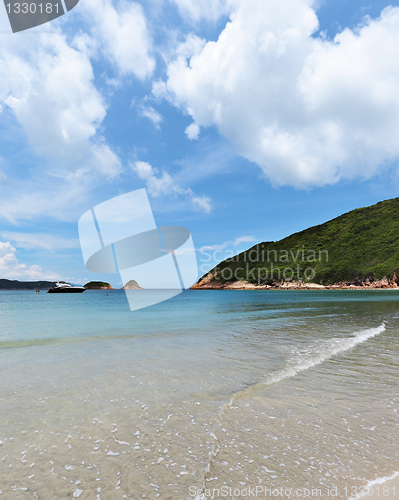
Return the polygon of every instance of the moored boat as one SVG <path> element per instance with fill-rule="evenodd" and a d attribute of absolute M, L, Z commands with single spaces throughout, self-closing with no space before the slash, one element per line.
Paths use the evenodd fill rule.
<path fill-rule="evenodd" d="M 81 293 L 87 290 L 83 287 L 73 286 L 69 284 L 65 283 L 56 283 L 56 285 L 48 290 L 48 293 Z"/>

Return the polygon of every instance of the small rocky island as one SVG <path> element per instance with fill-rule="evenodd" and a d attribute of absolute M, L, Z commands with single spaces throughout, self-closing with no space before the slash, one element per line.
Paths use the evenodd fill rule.
<path fill-rule="evenodd" d="M 110 284 L 106 282 L 96 281 L 92 281 L 85 284 L 84 287 L 85 288 L 89 290 L 112 290 L 113 288 Z"/>
<path fill-rule="evenodd" d="M 127 290 L 140 289 L 144 289 L 134 280 L 129 280 L 122 289 Z"/>

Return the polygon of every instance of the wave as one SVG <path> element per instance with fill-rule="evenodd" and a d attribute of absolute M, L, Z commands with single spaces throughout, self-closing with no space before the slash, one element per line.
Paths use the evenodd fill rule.
<path fill-rule="evenodd" d="M 363 497 L 372 495 L 373 493 L 373 487 L 376 485 L 381 485 L 387 482 L 388 481 L 392 480 L 399 476 L 399 471 L 394 473 L 390 476 L 385 476 L 381 478 L 377 478 L 373 480 L 370 480 L 361 490 L 356 496 L 352 497 L 351 497 L 347 500 L 358 500 Z M 383 495 L 380 496 L 383 498 L 387 498 L 387 496 Z"/>
<path fill-rule="evenodd" d="M 221 410 L 228 409 L 236 400 L 288 378 L 292 378 L 302 372 L 321 364 L 336 355 L 345 352 L 366 341 L 386 331 L 384 323 L 377 327 L 361 331 L 349 338 L 335 338 L 315 343 L 314 345 L 300 351 L 297 356 L 291 359 L 286 367 L 276 372 L 269 374 L 264 378 L 248 387 L 234 393 L 230 401 Z"/>
<path fill-rule="evenodd" d="M 366 341 L 384 332 L 386 328 L 383 322 L 379 327 L 363 330 L 348 338 L 335 338 L 324 341 L 317 342 L 312 346 L 298 352 L 297 356 L 291 359 L 285 368 L 274 373 L 270 374 L 263 379 L 252 385 L 234 393 L 229 402 L 223 405 L 217 417 L 219 426 L 221 428 L 225 412 L 232 407 L 235 402 L 239 399 L 252 394 L 257 391 L 277 383 L 285 379 L 293 377 L 300 373 L 320 364 L 338 354 L 345 352 Z M 209 462 L 205 470 L 202 489 L 194 500 L 204 500 L 204 494 L 208 474 L 210 474 L 212 465 L 218 454 L 221 448 L 221 444 L 216 434 L 216 430 L 211 435 L 214 439 L 213 449 L 209 457 Z"/>

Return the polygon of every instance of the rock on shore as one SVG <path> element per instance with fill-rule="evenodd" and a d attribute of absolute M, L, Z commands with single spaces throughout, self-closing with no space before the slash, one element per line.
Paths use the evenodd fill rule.
<path fill-rule="evenodd" d="M 308 290 L 331 289 L 399 289 L 397 275 L 390 278 L 384 278 L 380 280 L 372 281 L 341 282 L 326 286 L 316 283 L 297 281 L 283 281 L 281 282 L 275 281 L 270 284 L 256 284 L 246 281 L 224 282 L 217 282 L 217 280 L 212 280 L 213 276 L 206 276 L 190 288 L 194 290 L 206 289 L 211 290 L 252 290 L 261 289 L 284 290 Z"/>

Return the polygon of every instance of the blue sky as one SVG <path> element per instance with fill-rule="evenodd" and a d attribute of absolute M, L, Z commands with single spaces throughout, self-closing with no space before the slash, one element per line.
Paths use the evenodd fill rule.
<path fill-rule="evenodd" d="M 152 0 L 137 2 L 102 0 L 81 0 L 77 7 L 62 18 L 25 33 L 11 34 L 4 7 L 0 8 L 0 277 L 12 279 L 59 279 L 79 283 L 102 278 L 118 286 L 118 275 L 94 275 L 85 269 L 78 242 L 77 221 L 92 206 L 125 192 L 146 187 L 158 225 L 181 225 L 190 229 L 196 249 L 208 248 L 210 261 L 198 250 L 200 275 L 232 252 L 239 252 L 259 241 L 275 240 L 357 208 L 398 196 L 399 120 L 399 2 L 372 1 L 250 0 Z"/>

